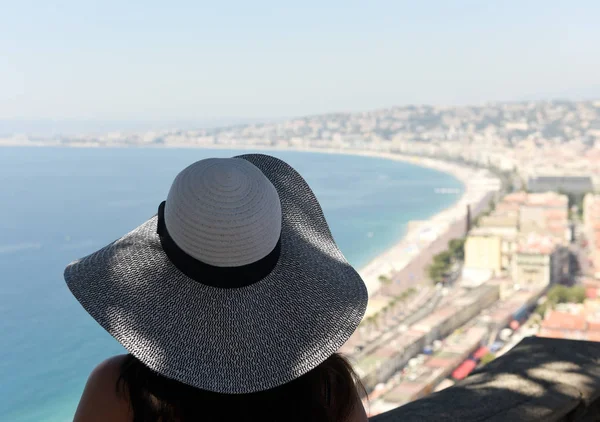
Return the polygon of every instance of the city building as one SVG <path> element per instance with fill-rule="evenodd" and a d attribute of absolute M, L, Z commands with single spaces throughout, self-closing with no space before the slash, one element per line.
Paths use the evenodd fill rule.
<path fill-rule="evenodd" d="M 587 247 L 589 251 L 589 260 L 592 267 L 592 272 L 595 274 L 596 278 L 600 278 L 600 195 L 596 194 L 589 194 L 584 197 L 583 206 L 583 215 L 584 235 L 587 242 Z"/>
<path fill-rule="evenodd" d="M 479 220 L 478 227 L 487 229 L 487 232 L 497 234 L 503 236 L 514 236 L 519 230 L 519 211 L 517 205 L 517 209 L 506 209 L 505 202 L 500 202 L 492 214 L 488 216 L 482 216 Z M 508 203 L 509 207 L 513 204 Z"/>
<path fill-rule="evenodd" d="M 517 250 L 514 257 L 513 264 L 513 281 L 521 286 L 533 288 L 547 286 L 559 282 L 569 274 L 569 251 L 551 236 L 543 236 L 535 234 L 531 234 L 517 244 Z"/>
<path fill-rule="evenodd" d="M 565 244 L 571 240 L 567 196 L 551 192 L 530 194 L 520 191 L 506 195 L 497 205 L 490 215 L 481 217 L 476 228 L 471 230 L 465 243 L 465 260 L 462 276 L 462 284 L 477 284 L 498 276 L 506 272 L 525 280 L 540 277 L 545 280 L 556 279 L 559 269 L 553 269 L 551 265 L 559 265 L 557 259 L 563 266 L 564 251 L 559 248 L 546 257 L 540 255 L 533 245 L 528 245 L 527 239 L 540 239 L 544 237 L 551 237 L 550 243 Z M 548 260 L 548 275 L 535 277 L 533 267 L 541 265 Z M 518 265 L 514 262 L 518 244 L 521 248 Z M 525 251 L 525 247 L 533 250 L 533 254 Z M 543 249 L 543 242 L 537 246 Z"/>
<path fill-rule="evenodd" d="M 569 220 L 568 201 L 568 196 L 546 191 L 546 193 L 528 194 L 526 202 L 520 205 L 519 214 L 519 229 L 521 234 L 538 233 L 552 236 L 565 242 L 571 241 Z"/>
<path fill-rule="evenodd" d="M 531 192 L 538 193 L 550 191 L 559 191 L 572 194 L 583 194 L 594 191 L 594 187 L 592 178 L 588 176 L 564 176 L 549 175 L 545 176 L 533 176 L 528 178 L 527 185 L 527 189 Z"/>
<path fill-rule="evenodd" d="M 559 305 L 560 309 L 550 310 L 546 313 L 544 320 L 542 321 L 540 330 L 538 334 L 539 337 L 595 341 L 600 341 L 600 301 L 596 300 L 586 300 L 585 304 L 565 304 Z"/>
<path fill-rule="evenodd" d="M 464 249 L 465 259 L 462 274 L 463 282 L 470 282 L 475 284 L 486 281 L 495 276 L 499 275 L 502 270 L 502 238 L 498 235 L 481 230 L 474 229 L 466 239 Z"/>

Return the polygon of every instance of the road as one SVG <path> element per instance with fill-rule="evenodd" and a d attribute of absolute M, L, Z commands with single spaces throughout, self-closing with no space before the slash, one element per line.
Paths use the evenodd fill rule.
<path fill-rule="evenodd" d="M 356 353 L 353 357 L 358 360 L 371 353 L 379 347 L 390 342 L 395 338 L 400 335 L 410 326 L 429 315 L 437 308 L 444 296 L 442 290 L 436 290 L 431 298 L 425 303 L 417 309 L 412 312 L 406 317 L 395 324 L 393 328 L 387 330 L 377 337 L 369 342 L 360 352 Z"/>

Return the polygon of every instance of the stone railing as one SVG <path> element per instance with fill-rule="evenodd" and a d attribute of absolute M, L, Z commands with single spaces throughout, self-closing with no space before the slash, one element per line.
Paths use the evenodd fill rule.
<path fill-rule="evenodd" d="M 509 352 L 454 386 L 380 415 L 371 418 L 371 422 L 396 422 L 437 421 L 468 422 L 475 421 L 498 422 L 545 421 L 600 421 L 600 343 L 531 337 L 525 339 Z"/>

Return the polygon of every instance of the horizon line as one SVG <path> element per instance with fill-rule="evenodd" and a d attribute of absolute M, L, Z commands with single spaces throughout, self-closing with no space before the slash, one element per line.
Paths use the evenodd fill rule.
<path fill-rule="evenodd" d="M 511 104 L 578 103 L 591 103 L 600 102 L 600 97 L 590 97 L 582 99 L 574 99 L 563 97 L 551 97 L 544 99 L 520 100 L 491 100 L 479 103 L 457 104 L 411 103 L 359 110 L 331 111 L 320 113 L 275 117 L 245 117 L 223 116 L 201 117 L 195 118 L 189 117 L 158 119 L 144 118 L 117 118 L 97 119 L 89 117 L 45 118 L 9 117 L 0 117 L 0 123 L 25 124 L 34 125 L 71 124 L 75 125 L 90 124 L 106 126 L 123 124 L 127 126 L 146 126 L 137 128 L 131 127 L 113 127 L 77 129 L 42 129 L 45 137 L 51 134 L 55 136 L 71 134 L 81 135 L 94 133 L 182 130 L 195 130 L 229 128 L 239 126 L 245 126 L 258 123 L 264 124 L 302 119 L 340 115 L 347 115 L 367 113 L 374 113 L 388 110 L 429 107 L 434 108 L 481 108 L 485 107 Z M 31 135 L 41 129 L 30 128 L 26 130 L 0 130 L 0 136 Z M 177 127 L 177 125 L 195 126 L 192 128 Z M 37 136 L 42 136 L 38 132 Z"/>

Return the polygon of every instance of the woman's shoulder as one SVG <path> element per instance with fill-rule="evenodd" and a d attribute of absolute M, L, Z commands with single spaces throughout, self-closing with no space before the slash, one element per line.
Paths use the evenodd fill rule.
<path fill-rule="evenodd" d="M 126 396 L 117 393 L 117 385 L 120 375 L 121 366 L 128 355 L 119 355 L 110 358 L 99 364 L 91 373 L 88 379 L 82 396 L 74 418 L 74 422 L 91 422 L 102 421 L 129 422 L 133 419 L 129 403 Z"/>
<path fill-rule="evenodd" d="M 94 377 L 100 380 L 108 381 L 108 378 L 113 378 L 115 382 L 118 380 L 120 373 L 121 367 L 129 355 L 123 354 L 111 357 L 105 360 L 96 366 L 90 375 L 90 378 Z"/>

